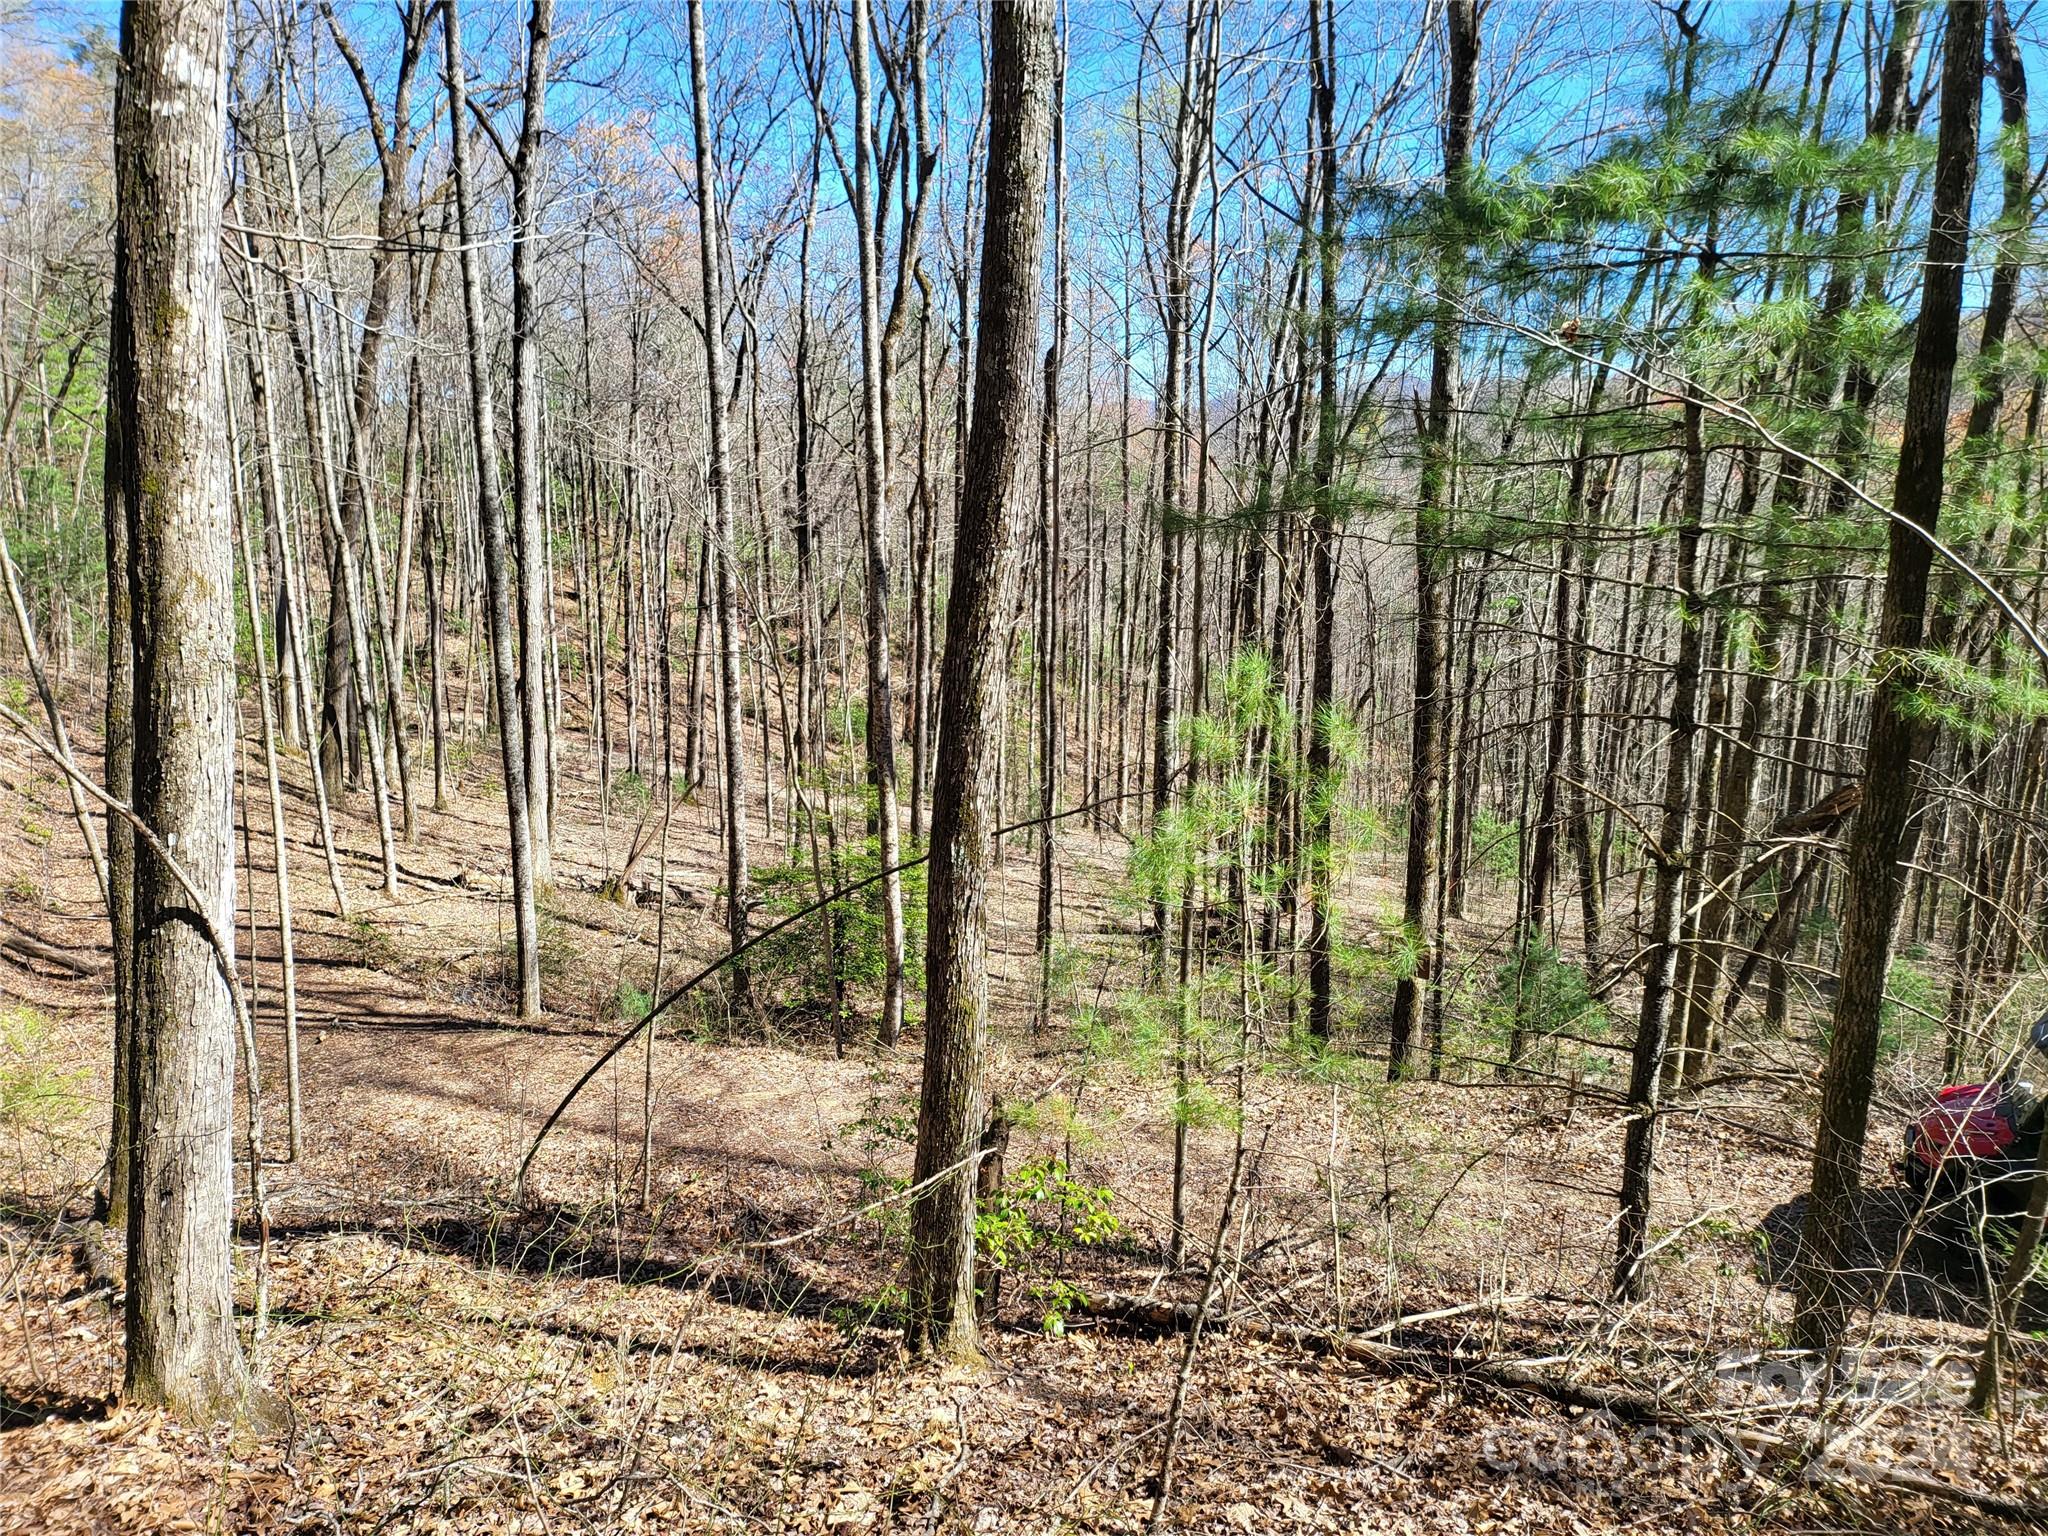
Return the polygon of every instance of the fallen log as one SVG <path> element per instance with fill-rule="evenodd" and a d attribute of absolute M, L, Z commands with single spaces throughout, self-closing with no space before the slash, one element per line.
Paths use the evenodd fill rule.
<path fill-rule="evenodd" d="M 1530 1299 L 1509 1296 L 1403 1317 L 1361 1332 L 1341 1332 L 1266 1321 L 1241 1313 L 1213 1314 L 1202 1323 L 1205 1330 L 1275 1342 L 1399 1374 L 1482 1385 L 1506 1394 L 1525 1393 L 1578 1410 L 1607 1414 L 1629 1425 L 1668 1429 L 1701 1428 L 1755 1453 L 1788 1458 L 1810 1469 L 1821 1464 L 1792 1437 L 1718 1422 L 1685 1406 L 1676 1395 L 1571 1379 L 1532 1362 L 1496 1359 L 1452 1349 L 1403 1346 L 1384 1342 L 1384 1335 L 1424 1322 Z M 1855 1475 L 1878 1488 L 1951 1503 L 2032 1529 L 2048 1529 L 2048 1503 L 2019 1500 L 1901 1469 L 1862 1464 Z M 1106 1293 L 1088 1298 L 1072 1315 L 1145 1334 L 1175 1334 L 1193 1326 L 1198 1309 L 1194 1303 Z"/>
<path fill-rule="evenodd" d="M 75 977 L 87 978 L 99 975 L 104 969 L 104 962 L 95 954 L 82 955 L 49 944 L 19 929 L 0 935 L 0 948 L 29 961 L 63 971 Z"/>
<path fill-rule="evenodd" d="M 1611 1413 L 1631 1423 L 1676 1424 L 1684 1419 L 1670 1399 L 1595 1383 L 1578 1382 L 1521 1362 L 1502 1361 L 1452 1350 L 1397 1345 L 1385 1342 L 1385 1336 L 1415 1325 L 1503 1305 L 1529 1301 L 1530 1297 L 1505 1297 L 1398 1318 L 1368 1330 L 1339 1332 L 1300 1325 L 1267 1322 L 1238 1313 L 1213 1315 L 1204 1329 L 1287 1344 L 1305 1352 L 1387 1367 L 1403 1374 L 1453 1376 L 1506 1390 L 1533 1392 L 1569 1406 Z M 1193 1325 L 1195 1304 L 1112 1294 L 1091 1297 L 1073 1314 L 1146 1333 L 1178 1333 Z"/>

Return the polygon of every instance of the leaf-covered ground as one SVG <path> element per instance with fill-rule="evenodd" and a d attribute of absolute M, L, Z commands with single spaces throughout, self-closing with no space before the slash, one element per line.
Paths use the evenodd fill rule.
<path fill-rule="evenodd" d="M 901 1206 L 886 1199 L 908 1168 L 915 1042 L 891 1056 L 691 1010 L 647 1062 L 638 1045 L 598 1078 L 542 1152 L 520 1207 L 508 1181 L 541 1118 L 614 1032 L 621 989 L 650 981 L 654 916 L 595 894 L 634 831 L 633 817 L 572 806 L 549 920 L 551 1017 L 535 1029 L 505 1026 L 499 975 L 506 928 L 491 798 L 475 791 L 427 823 L 397 902 L 376 895 L 366 861 L 350 860 L 353 919 L 339 918 L 311 841 L 290 848 L 301 929 L 306 1157 L 268 1169 L 267 1319 L 252 1354 L 286 1410 L 275 1427 L 199 1430 L 120 1405 L 121 1296 L 79 1262 L 105 1109 L 106 980 L 0 953 L 0 993 L 48 1027 L 8 1047 L 45 1099 L 7 1128 L 0 1331 L 0 1527 L 25 1531 L 1143 1531 L 1150 1521 L 1184 1335 L 1092 1315 L 1090 1299 L 1197 1296 L 1231 1165 L 1232 1132 L 1219 1124 L 1191 1134 L 1192 1263 L 1173 1276 L 1161 1265 L 1172 1155 L 1164 1083 L 1137 1060 L 1084 1059 L 1063 1032 L 1028 1032 L 1029 941 L 1014 924 L 997 934 L 998 1087 L 1022 1114 L 1008 1166 L 1056 1155 L 1111 1198 L 1119 1229 L 1105 1244 L 1064 1244 L 1058 1210 L 1035 1213 L 1043 1238 L 1006 1278 L 984 1370 L 936 1369 L 900 1357 Z M 1802 1089 L 1750 1083 L 1672 1116 L 1659 1170 L 1659 1262 L 1648 1306 L 1603 1303 L 1620 1120 L 1597 1094 L 1483 1081 L 1384 1089 L 1277 1065 L 1250 1079 L 1245 1199 L 1220 1254 L 1223 1322 L 1195 1352 L 1163 1529 L 1198 1531 L 1977 1530 L 1989 1517 L 1879 1483 L 1885 1468 L 2023 1502 L 2048 1464 L 2033 1403 L 2000 1428 L 1956 1412 L 1954 1376 L 1977 1342 L 1968 1309 L 1895 1300 L 1869 1323 L 1861 1376 L 1881 1394 L 1837 1400 L 1818 1465 L 1796 1373 L 1770 1353 L 1789 1309 L 1774 1279 L 1801 1174 Z M 4 895 L 3 924 L 95 962 L 106 945 L 81 862 L 66 853 L 61 786 L 10 747 L 0 754 L 0 863 L 30 872 Z M 1468 1378 L 1460 1359 L 1532 1360 L 1557 1377 L 1671 1392 L 1703 1418 L 1693 1431 L 1634 1426 Z M 1108 958 L 1090 986 L 1113 989 L 1131 918 L 1111 900 L 1118 845 L 1074 840 L 1063 923 Z M 702 811 L 682 811 L 673 837 L 671 942 L 683 956 L 712 954 L 716 839 Z M 258 999 L 270 1146 L 284 1139 L 268 848 L 253 839 Z M 1439 1311 L 1386 1337 L 1406 1355 L 1344 1359 L 1308 1346 L 1314 1335 Z M 259 1234 L 243 1227 L 237 1272 L 253 1328 Z M 647 1204 L 641 1203 L 642 1081 L 657 1103 Z M 1019 856 L 1001 910 L 1023 921 L 1032 889 Z M 343 818 L 350 847 L 375 847 L 366 824 Z"/>

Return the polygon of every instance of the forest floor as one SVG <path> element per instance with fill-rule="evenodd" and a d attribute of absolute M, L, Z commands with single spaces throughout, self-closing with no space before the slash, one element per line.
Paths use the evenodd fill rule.
<path fill-rule="evenodd" d="M 546 1144 L 517 1207 L 510 1178 L 544 1115 L 619 1029 L 621 983 L 647 988 L 657 914 L 597 894 L 639 823 L 574 793 L 562 811 L 544 937 L 549 1015 L 534 1026 L 507 1022 L 501 806 L 477 752 L 443 812 L 422 811 L 398 898 L 381 894 L 363 796 L 339 817 L 353 919 L 335 913 L 299 762 L 288 762 L 303 1050 L 303 1158 L 268 1167 L 267 1316 L 256 1356 L 287 1412 L 274 1428 L 199 1430 L 120 1404 L 121 1294 L 79 1261 L 110 1095 L 107 937 L 58 777 L 14 741 L 0 742 L 0 1007 L 9 1098 L 1 1101 L 0 1530 L 1130 1532 L 1147 1529 L 1186 1335 L 1113 1298 L 1188 1302 L 1200 1294 L 1233 1164 L 1234 1131 L 1220 1122 L 1190 1133 L 1190 1265 L 1163 1266 L 1172 1164 L 1168 1081 L 1138 1060 L 1085 1054 L 1067 1027 L 1031 1034 L 1033 858 L 1013 844 L 997 905 L 995 1086 L 1021 1114 L 1007 1168 L 1058 1155 L 1083 1185 L 1111 1191 L 1112 1240 L 1082 1247 L 1046 1220 L 1006 1281 L 982 1369 L 936 1368 L 900 1356 L 902 1206 L 884 1201 L 908 1171 L 919 1053 L 914 1029 L 893 1053 L 692 1010 L 661 1035 L 653 1060 L 652 1200 L 640 1202 L 644 1052 L 638 1042 L 593 1082 Z M 1830 1398 L 1823 1458 L 1797 1369 L 1768 1355 L 1789 1313 L 1781 1265 L 1805 1166 L 1806 1092 L 1761 1079 L 1679 1108 L 1662 1143 L 1652 1299 L 1628 1308 L 1604 1301 L 1622 1120 L 1608 1097 L 1494 1080 L 1378 1088 L 1366 1040 L 1355 1076 L 1272 1063 L 1248 1084 L 1245 1192 L 1221 1258 L 1227 1319 L 1195 1351 L 1163 1529 L 1197 1531 L 1974 1530 L 1990 1517 L 1899 1485 L 1914 1478 L 2024 1503 L 2048 1465 L 2038 1406 L 1998 1428 L 1956 1411 L 1956 1372 L 1977 1348 L 1968 1306 L 1917 1305 L 1909 1287 L 1876 1314 L 1861 1371 L 1880 1393 Z M 1116 900 L 1125 846 L 1078 828 L 1063 841 L 1063 924 L 1084 954 L 1082 991 L 1113 992 L 1137 919 Z M 669 970 L 719 954 L 717 834 L 707 809 L 679 806 L 670 843 Z M 1638 1424 L 1482 1379 L 1460 1363 L 1481 1356 L 1689 1403 L 1698 1428 Z M 285 1146 L 270 838 L 253 828 L 257 1002 L 268 1146 Z M 259 1233 L 243 1228 L 237 1282 L 254 1325 Z M 1391 898 L 1390 871 L 1369 866 L 1352 893 L 1361 912 Z M 1339 1350 L 1319 1340 L 1436 1311 Z M 68 964 L 5 948 L 13 933 L 56 947 Z M 2048 1370 L 2026 1357 L 2020 1383 L 2039 1389 Z"/>

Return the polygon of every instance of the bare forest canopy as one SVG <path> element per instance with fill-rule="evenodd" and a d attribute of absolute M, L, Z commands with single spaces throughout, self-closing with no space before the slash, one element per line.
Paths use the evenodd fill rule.
<path fill-rule="evenodd" d="M 0 1134 L 13 1318 L 0 1333 L 0 1510 L 98 1530 L 156 1487 L 220 1526 L 493 1529 L 504 1512 L 601 1529 L 1042 1529 L 1617 1528 L 1652 1508 L 1720 1530 L 2044 1523 L 2048 1168 L 2048 266 L 2042 262 L 2048 11 L 2028 0 L 565 0 L 0 0 Z M 359 1413 L 370 1357 L 326 1328 L 390 1328 L 392 1424 Z M 513 1357 L 550 1416 L 492 1406 Z"/>

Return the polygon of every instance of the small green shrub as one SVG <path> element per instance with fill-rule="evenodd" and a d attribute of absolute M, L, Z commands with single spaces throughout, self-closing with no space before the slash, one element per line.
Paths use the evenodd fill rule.
<path fill-rule="evenodd" d="M 1479 981 L 1450 1012 L 1460 1052 L 1498 1063 L 1509 1061 L 1519 1038 L 1521 1063 L 1530 1063 L 1538 1054 L 1549 1069 L 1598 1078 L 1605 1075 L 1612 1063 L 1608 1054 L 1581 1041 L 1603 1041 L 1608 1037 L 1610 1020 L 1606 1006 L 1594 996 L 1584 967 L 1564 960 L 1552 946 L 1535 941 L 1506 958 L 1490 976 Z"/>
<path fill-rule="evenodd" d="M 540 894 L 536 902 L 536 955 L 539 974 L 543 982 L 559 982 L 569 971 L 580 953 L 571 922 L 550 895 Z M 499 984 L 511 988 L 518 987 L 520 973 L 516 931 L 511 930 L 507 914 L 508 928 L 498 947 L 496 960 Z"/>
<path fill-rule="evenodd" d="M 1554 947 L 1533 941 L 1524 952 L 1507 960 L 1495 973 L 1496 1003 L 1512 1017 L 1518 1015 L 1526 1034 L 1542 1037 L 1565 1032 L 1597 1036 L 1604 1033 L 1607 1021 L 1606 1007 L 1594 997 L 1584 967 L 1563 960 Z"/>
<path fill-rule="evenodd" d="M 1800 940 L 1802 946 L 1811 946 L 1826 941 L 1831 941 L 1838 935 L 1839 925 L 1834 913 L 1826 907 L 1817 905 L 1804 915 L 1800 924 Z"/>
<path fill-rule="evenodd" d="M 864 1100 L 860 1114 L 840 1128 L 835 1139 L 850 1140 L 871 1160 L 877 1159 L 892 1148 L 913 1148 L 916 1140 L 916 1100 L 907 1092 L 894 1088 L 887 1072 L 878 1070 L 870 1077 L 870 1092 Z"/>
<path fill-rule="evenodd" d="M 12 1130 L 54 1130 L 83 1113 L 86 1102 L 83 1093 L 86 1075 L 81 1071 L 67 1071 L 50 1064 L 51 1029 L 48 1020 L 33 1008 L 23 1005 L 0 1009 L 0 1125 Z"/>
<path fill-rule="evenodd" d="M 1048 997 L 1055 1005 L 1077 1006 L 1080 989 L 1089 961 L 1088 951 L 1077 945 L 1055 938 L 1046 959 L 1043 973 Z"/>
<path fill-rule="evenodd" d="M 1178 1085 L 1171 1109 L 1171 1119 L 1191 1130 L 1235 1127 L 1238 1119 L 1236 1106 L 1221 1097 L 1206 1083 L 1198 1079 L 1189 1079 L 1183 1087 Z"/>
<path fill-rule="evenodd" d="M 1880 1054 L 1887 1061 L 1940 1036 L 1945 1016 L 1945 1000 L 1934 976 L 1917 961 L 1902 955 L 1893 960 L 1887 974 L 1885 1000 L 1880 1012 Z"/>
<path fill-rule="evenodd" d="M 879 839 L 867 837 L 841 843 L 838 872 L 826 871 L 825 878 L 833 890 L 871 879 L 863 888 L 808 915 L 754 950 L 754 979 L 757 990 L 791 1015 L 829 1017 L 835 994 L 834 955 L 838 982 L 849 992 L 877 996 L 886 978 L 884 887 Z M 766 866 L 756 873 L 756 884 L 765 920 L 770 923 L 794 916 L 819 898 L 817 873 L 807 858 Z M 919 865 L 901 872 L 906 988 L 922 989 L 926 898 L 925 866 Z"/>
<path fill-rule="evenodd" d="M 652 790 L 647 780 L 637 772 L 629 771 L 612 780 L 610 795 L 610 807 L 614 813 L 632 816 L 643 814 L 652 804 Z"/>
<path fill-rule="evenodd" d="M 1505 821 L 1483 808 L 1475 809 L 1471 830 L 1471 851 L 1472 867 L 1503 883 L 1515 880 L 1519 872 L 1522 829 L 1520 821 Z"/>
<path fill-rule="evenodd" d="M 400 957 L 396 943 L 370 915 L 359 913 L 349 917 L 345 947 L 353 963 L 361 968 L 375 970 L 390 970 L 398 965 Z"/>
<path fill-rule="evenodd" d="M 1339 803 L 1333 809 L 1334 831 L 1332 840 L 1340 853 L 1362 857 L 1387 845 L 1393 837 L 1393 829 L 1387 816 L 1381 808 L 1369 804 L 1350 805 Z"/>
<path fill-rule="evenodd" d="M 1026 1162 L 979 1208 L 975 1226 L 977 1257 L 993 1288 L 1004 1274 L 1045 1265 L 1071 1250 L 1109 1243 L 1120 1233 L 1120 1223 L 1111 1208 L 1114 1194 L 1108 1187 L 1089 1185 L 1073 1177 L 1064 1161 L 1050 1157 Z M 1027 1291 L 1041 1311 L 1041 1326 L 1049 1333 L 1063 1333 L 1067 1315 L 1086 1298 L 1081 1290 L 1054 1272 L 1030 1275 Z"/>
<path fill-rule="evenodd" d="M 870 1087 L 859 1114 L 834 1132 L 832 1142 L 850 1143 L 864 1159 L 856 1173 L 865 1194 L 873 1200 L 888 1196 L 907 1188 L 908 1178 L 887 1172 L 883 1160 L 894 1152 L 915 1147 L 917 1107 L 913 1094 L 894 1084 L 887 1070 L 878 1068 L 869 1076 Z M 883 1205 L 873 1213 L 885 1241 L 893 1244 L 908 1240 L 908 1204 L 898 1201 Z"/>
<path fill-rule="evenodd" d="M 540 974 L 544 980 L 558 981 L 567 973 L 577 956 L 578 951 L 571 924 L 559 907 L 551 900 L 543 899 L 537 903 L 537 955 Z"/>
<path fill-rule="evenodd" d="M 637 1023 L 644 1019 L 652 1008 L 654 1000 L 650 993 L 637 987 L 629 982 L 622 981 L 618 984 L 613 1000 L 613 1010 L 615 1018 L 624 1023 Z"/>
<path fill-rule="evenodd" d="M 559 981 L 567 972 L 575 959 L 575 940 L 559 914 L 543 909 L 539 923 L 539 932 L 541 956 L 541 980 L 546 981 Z"/>
<path fill-rule="evenodd" d="M 865 745 L 867 730 L 867 706 L 861 699 L 848 699 L 842 709 L 829 711 L 827 728 L 835 744 L 852 747 Z"/>

